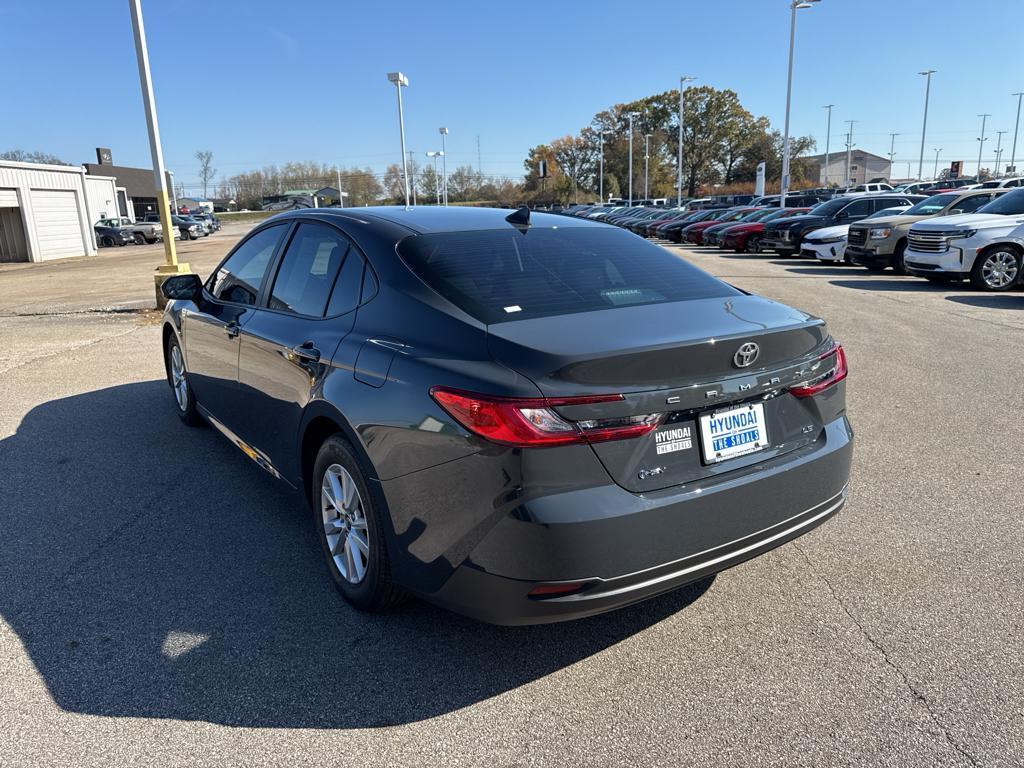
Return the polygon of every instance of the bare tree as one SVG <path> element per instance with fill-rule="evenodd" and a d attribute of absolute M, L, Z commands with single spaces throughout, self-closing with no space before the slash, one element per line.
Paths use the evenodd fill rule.
<path fill-rule="evenodd" d="M 0 160 L 4 160 L 33 163 L 59 165 L 71 165 L 58 157 L 49 153 L 37 151 L 29 152 L 19 149 L 15 149 L 0 153 Z"/>
<path fill-rule="evenodd" d="M 200 163 L 199 177 L 203 186 L 203 197 L 206 198 L 208 193 L 208 184 L 216 176 L 216 169 L 212 167 L 213 154 L 210 150 L 196 152 L 195 157 Z"/>

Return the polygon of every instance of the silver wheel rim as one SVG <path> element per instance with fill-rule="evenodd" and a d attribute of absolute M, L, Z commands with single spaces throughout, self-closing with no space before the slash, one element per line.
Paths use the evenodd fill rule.
<path fill-rule="evenodd" d="M 1019 269 L 1015 255 L 1004 251 L 998 251 L 988 256 L 982 266 L 982 276 L 985 283 L 989 286 L 995 288 L 1003 288 L 1011 284 L 1016 280 Z"/>
<path fill-rule="evenodd" d="M 351 584 L 358 584 L 365 577 L 369 562 L 369 534 L 362 501 L 356 483 L 348 471 L 339 464 L 332 464 L 327 468 L 322 482 L 321 497 L 322 520 L 329 550 L 335 566 L 342 577 Z"/>
<path fill-rule="evenodd" d="M 171 349 L 171 367 L 172 386 L 179 409 L 184 412 L 187 408 L 188 404 L 188 386 L 184 364 L 180 348 L 178 345 L 173 345 Z"/>

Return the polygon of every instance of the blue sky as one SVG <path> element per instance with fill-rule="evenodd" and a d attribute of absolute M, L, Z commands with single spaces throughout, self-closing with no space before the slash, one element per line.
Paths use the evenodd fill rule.
<path fill-rule="evenodd" d="M 250 2 L 143 0 L 166 163 L 189 188 L 197 182 L 196 150 L 212 149 L 219 176 L 294 159 L 382 168 L 399 159 L 395 96 L 385 72 L 400 68 L 412 81 L 405 95 L 408 146 L 419 154 L 439 147 L 438 126 L 449 126 L 449 167 L 477 161 L 476 136 L 480 137 L 484 174 L 520 175 L 527 148 L 586 126 L 595 112 L 610 105 L 674 87 L 681 73 L 697 75 L 699 83 L 735 89 L 749 110 L 782 126 L 789 14 L 787 0 L 646 0 L 642 3 L 604 2 L 354 2 L 256 0 Z M 924 88 L 919 69 L 935 69 L 924 167 L 930 175 L 936 147 L 942 147 L 941 160 L 963 159 L 974 172 L 982 112 L 990 112 L 985 156 L 994 158 L 997 130 L 1003 130 L 1007 161 L 1017 107 L 1012 92 L 1024 90 L 1024 72 L 1016 62 L 1024 5 L 1020 0 L 826 0 L 798 15 L 792 132 L 814 135 L 824 149 L 826 103 L 834 103 L 832 149 L 840 148 L 847 119 L 853 119 L 856 146 L 883 155 L 889 151 L 889 132 L 897 132 L 895 175 L 904 175 L 908 159 L 917 170 Z M 0 10 L 0 93 L 4 94 L 0 127 L 0 147 L 50 151 L 73 163 L 94 161 L 94 146 L 110 146 L 119 165 L 150 165 L 127 0 L 4 2 Z M 1017 155 L 1024 156 L 1024 134 Z"/>

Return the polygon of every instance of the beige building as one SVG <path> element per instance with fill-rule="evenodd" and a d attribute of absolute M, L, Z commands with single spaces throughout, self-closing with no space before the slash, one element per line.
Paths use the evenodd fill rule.
<path fill-rule="evenodd" d="M 808 164 L 810 179 L 817 178 L 819 186 L 846 186 L 866 183 L 876 179 L 889 179 L 891 175 L 891 165 L 889 159 L 855 148 L 850 154 L 850 163 L 849 178 L 847 178 L 847 152 L 843 149 L 830 153 L 828 167 L 825 168 L 825 154 L 804 157 L 801 161 Z"/>

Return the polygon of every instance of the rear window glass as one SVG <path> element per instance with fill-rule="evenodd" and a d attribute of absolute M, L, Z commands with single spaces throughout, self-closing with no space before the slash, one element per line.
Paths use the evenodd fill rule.
<path fill-rule="evenodd" d="M 426 284 L 473 317 L 487 324 L 629 306 L 741 295 L 739 291 L 701 271 L 670 252 L 622 230 L 608 228 L 572 227 L 558 229 L 488 230 L 418 235 L 404 239 L 397 248 L 402 259 Z"/>

